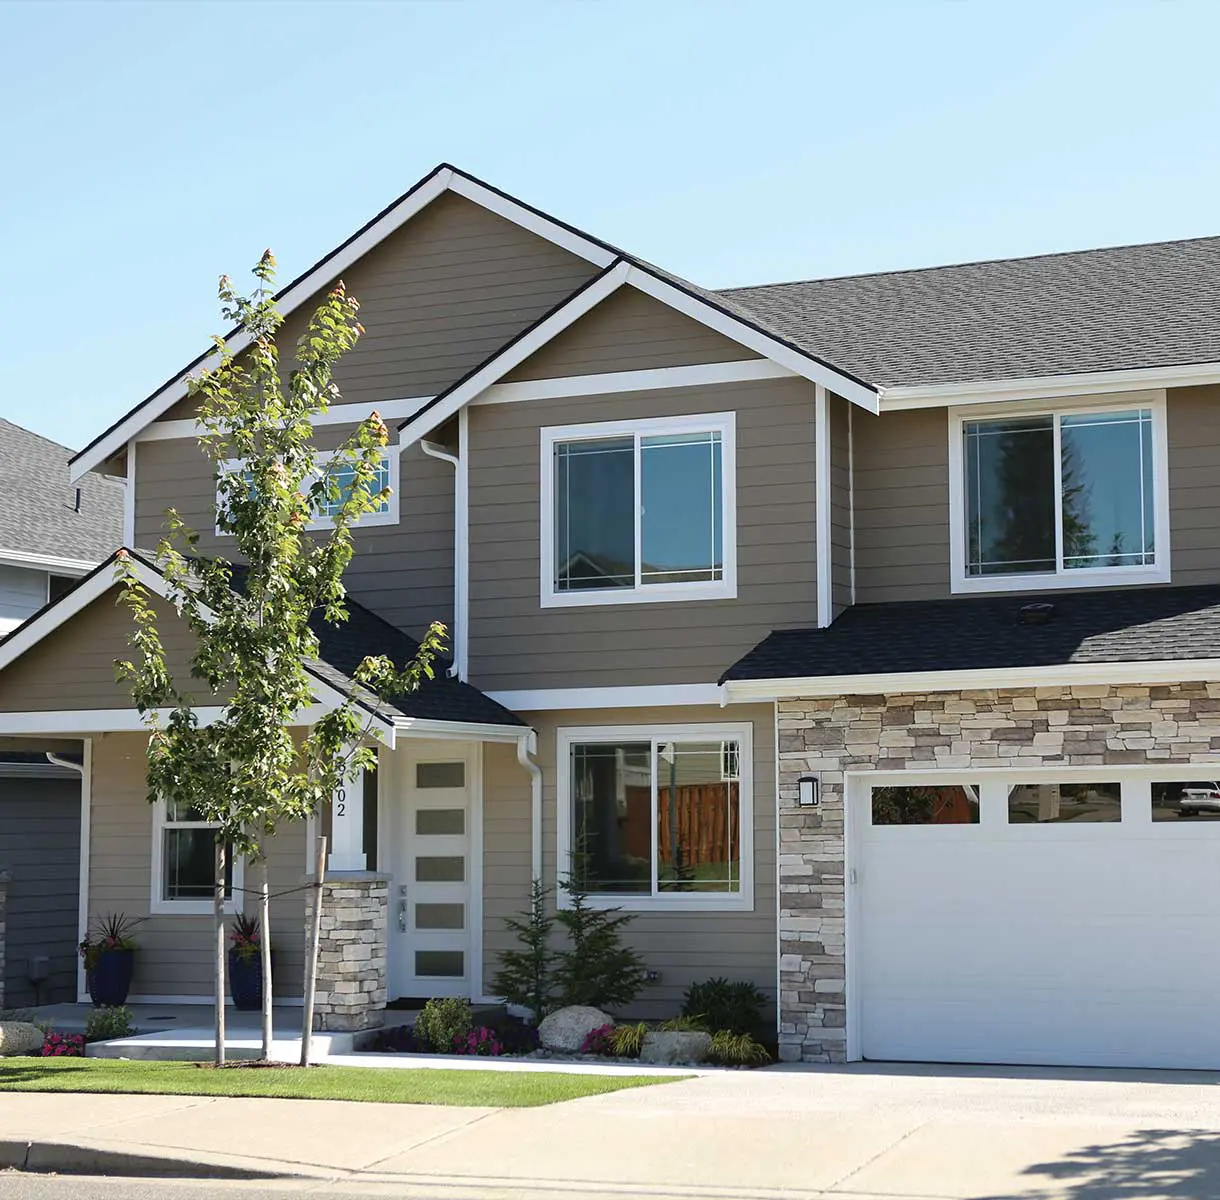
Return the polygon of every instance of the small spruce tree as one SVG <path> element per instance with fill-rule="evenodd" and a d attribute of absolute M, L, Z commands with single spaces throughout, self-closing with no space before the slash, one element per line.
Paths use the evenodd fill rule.
<path fill-rule="evenodd" d="M 500 968 L 492 981 L 495 993 L 507 1002 L 530 1010 L 536 1025 L 555 1007 L 555 985 L 553 975 L 555 955 L 550 946 L 551 935 L 555 922 L 547 907 L 550 890 L 536 877 L 532 882 L 529 908 L 523 915 L 506 919 L 506 927 L 517 936 L 521 949 L 506 951 L 500 955 Z"/>

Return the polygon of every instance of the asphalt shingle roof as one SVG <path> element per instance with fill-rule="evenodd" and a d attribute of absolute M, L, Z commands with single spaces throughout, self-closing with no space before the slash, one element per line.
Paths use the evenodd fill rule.
<path fill-rule="evenodd" d="M 827 629 L 775 631 L 728 670 L 720 681 L 1047 666 L 1052 665 L 1220 658 L 1220 585 L 1056 593 L 1042 596 L 993 596 L 859 605 L 846 611 Z M 1030 625 L 1022 616 L 1023 606 L 1051 604 L 1047 622 Z"/>
<path fill-rule="evenodd" d="M 0 417 L 0 493 L 5 501 L 0 507 L 0 550 L 54 556 L 98 563 L 113 553 L 122 540 L 123 486 L 92 472 L 80 480 L 80 509 L 76 509 L 77 485 L 70 484 L 68 465 L 73 451 Z"/>
<path fill-rule="evenodd" d="M 353 673 L 366 656 L 387 656 L 399 669 L 413 659 L 419 650 L 419 642 L 359 603 L 349 595 L 346 599 L 349 620 L 336 623 L 326 621 L 320 609 L 312 615 L 309 625 L 319 640 L 320 658 L 309 665 L 317 675 L 343 692 L 369 702 L 373 698 L 353 681 Z M 416 693 L 383 701 L 380 709 L 392 718 L 396 715 L 410 718 L 526 727 L 521 719 L 472 685 L 448 676 L 449 658 L 434 661 L 434 679 L 424 681 Z M 245 569 L 239 564 L 232 565 L 232 581 L 237 591 L 244 591 Z M 134 553 L 149 569 L 159 572 L 152 553 L 143 549 Z"/>
<path fill-rule="evenodd" d="M 714 293 L 724 302 L 751 313 L 782 336 L 876 386 L 929 385 L 1046 375 L 1171 366 L 1220 360 L 1220 236 L 896 272 L 727 289 Z"/>
<path fill-rule="evenodd" d="M 315 664 L 316 673 L 345 692 L 353 692 L 352 672 L 367 655 L 386 655 L 399 667 L 413 659 L 419 648 L 419 642 L 348 597 L 349 621 L 331 625 L 318 614 L 310 624 L 319 639 L 322 661 Z M 423 684 L 417 692 L 382 706 L 392 714 L 423 719 L 526 727 L 521 719 L 473 686 L 447 676 L 449 660 L 439 660 L 434 664 L 435 678 Z"/>

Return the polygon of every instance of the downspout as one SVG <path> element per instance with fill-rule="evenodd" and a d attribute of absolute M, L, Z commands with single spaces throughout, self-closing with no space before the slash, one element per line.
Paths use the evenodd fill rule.
<path fill-rule="evenodd" d="M 466 590 L 468 573 L 466 543 L 467 507 L 466 473 L 464 458 L 460 454 L 465 442 L 465 422 L 459 417 L 459 455 L 449 453 L 438 443 L 422 439 L 418 444 L 425 455 L 449 463 L 455 470 L 454 592 L 454 615 L 453 662 L 447 673 L 449 677 L 464 679 L 466 672 L 466 631 L 467 619 Z"/>
<path fill-rule="evenodd" d="M 530 773 L 531 779 L 531 879 L 541 881 L 543 852 L 542 839 L 542 770 L 531 756 L 537 753 L 537 733 L 531 730 L 518 738 L 516 743 L 518 763 Z"/>

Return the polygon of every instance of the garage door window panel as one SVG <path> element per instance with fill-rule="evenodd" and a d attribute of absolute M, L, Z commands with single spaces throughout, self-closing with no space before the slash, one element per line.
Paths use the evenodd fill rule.
<path fill-rule="evenodd" d="M 1008 820 L 1010 825 L 1079 824 L 1120 823 L 1122 819 L 1122 786 L 1116 782 L 1090 783 L 1031 782 L 1010 784 L 1008 794 Z"/>
<path fill-rule="evenodd" d="M 977 784 L 930 784 L 917 786 L 881 786 L 872 788 L 871 803 L 871 821 L 874 826 L 978 825 L 980 820 L 980 790 Z"/>
<path fill-rule="evenodd" d="M 1220 825 L 1220 780 L 1204 781 L 1188 781 L 1152 782 L 1152 822 L 1194 823 L 1199 822 Z"/>

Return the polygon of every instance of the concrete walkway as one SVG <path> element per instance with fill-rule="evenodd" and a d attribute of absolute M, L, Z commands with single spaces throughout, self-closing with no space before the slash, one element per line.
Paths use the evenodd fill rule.
<path fill-rule="evenodd" d="M 280 1186 L 289 1191 L 483 1200 L 572 1197 L 725 1200 L 931 1200 L 1135 1200 L 1212 1200 L 1220 1195 L 1220 1076 L 1208 1074 L 866 1066 L 836 1070 L 779 1069 L 718 1075 L 534 1109 L 486 1109 L 274 1100 L 21 1094 L 0 1094 L 0 1135 L 8 1144 L 33 1143 L 28 1165 L 53 1166 L 115 1171 L 115 1160 L 87 1157 L 98 1152 L 175 1158 L 180 1174 L 225 1167 L 288 1177 Z M 74 1163 L 61 1160 L 69 1152 L 86 1157 Z"/>

